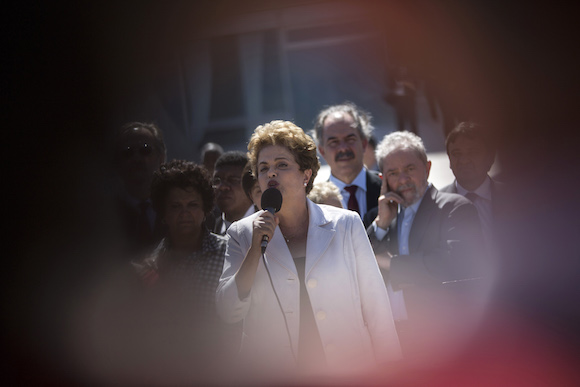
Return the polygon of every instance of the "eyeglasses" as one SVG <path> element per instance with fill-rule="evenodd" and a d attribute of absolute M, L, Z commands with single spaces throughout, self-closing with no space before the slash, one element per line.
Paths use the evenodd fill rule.
<path fill-rule="evenodd" d="M 145 143 L 135 147 L 133 146 L 128 146 L 119 152 L 122 159 L 126 159 L 127 160 L 133 157 L 135 153 L 138 153 L 140 156 L 145 157 L 150 155 L 153 151 L 153 147 L 147 143 Z"/>
<path fill-rule="evenodd" d="M 212 182 L 212 184 L 213 188 L 217 188 L 223 184 L 227 184 L 226 185 L 231 187 L 235 186 L 239 186 L 241 182 L 241 177 L 229 176 L 227 178 L 223 179 L 223 180 L 218 177 L 215 177 Z"/>

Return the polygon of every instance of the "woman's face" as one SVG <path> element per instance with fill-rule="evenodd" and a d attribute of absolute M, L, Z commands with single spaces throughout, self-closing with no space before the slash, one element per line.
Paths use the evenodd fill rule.
<path fill-rule="evenodd" d="M 203 201 L 199 192 L 192 187 L 185 189 L 174 187 L 170 189 L 165 202 L 165 211 L 163 219 L 169 231 L 169 236 L 180 236 L 195 233 L 200 231 L 204 220 L 205 215 L 203 209 Z"/>
<path fill-rule="evenodd" d="M 269 188 L 274 188 L 279 189 L 285 199 L 298 198 L 306 196 L 305 187 L 312 175 L 312 170 L 300 171 L 299 165 L 295 160 L 294 155 L 285 147 L 277 145 L 272 145 L 263 148 L 258 155 L 258 163 L 257 167 L 259 184 L 262 192 Z"/>

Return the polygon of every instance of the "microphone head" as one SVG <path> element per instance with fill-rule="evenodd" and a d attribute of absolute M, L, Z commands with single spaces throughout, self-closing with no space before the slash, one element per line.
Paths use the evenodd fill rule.
<path fill-rule="evenodd" d="M 262 193 L 261 200 L 261 205 L 262 209 L 269 210 L 274 210 L 274 212 L 278 212 L 282 205 L 282 194 L 278 189 L 274 188 L 268 188 Z"/>

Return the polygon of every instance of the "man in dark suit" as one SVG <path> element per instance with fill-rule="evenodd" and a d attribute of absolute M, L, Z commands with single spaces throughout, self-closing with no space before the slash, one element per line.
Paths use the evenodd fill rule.
<path fill-rule="evenodd" d="M 461 283 L 475 284 L 482 274 L 480 253 L 482 245 L 481 228 L 476 209 L 470 201 L 459 195 L 440 192 L 428 182 L 431 163 L 428 159 L 421 138 L 409 132 L 395 132 L 386 136 L 377 147 L 377 157 L 383 176 L 381 195 L 378 200 L 378 207 L 366 215 L 366 222 L 372 222 L 367 231 L 385 279 L 403 350 L 412 357 L 418 354 L 429 356 L 429 350 L 444 344 L 437 340 L 459 332 L 456 326 L 459 322 L 462 329 L 466 328 L 466 320 L 473 315 L 459 313 L 453 293 Z"/>
<path fill-rule="evenodd" d="M 317 144 L 320 153 L 330 167 L 331 173 L 329 180 L 340 189 L 343 200 L 343 207 L 356 211 L 363 217 L 366 212 L 378 205 L 377 200 L 380 194 L 381 180 L 377 172 L 368 170 L 364 165 L 364 153 L 373 130 L 370 114 L 362 110 L 352 103 L 348 102 L 342 104 L 331 106 L 321 111 L 316 118 L 313 136 Z"/>
<path fill-rule="evenodd" d="M 162 238 L 162 228 L 151 205 L 150 190 L 153 174 L 166 159 L 166 148 L 160 128 L 153 123 L 131 122 L 126 124 L 118 131 L 114 147 L 114 163 L 117 174 L 122 184 L 122 188 L 117 196 L 116 216 L 121 230 L 123 247 L 128 259 L 139 257 L 149 252 Z"/>
<path fill-rule="evenodd" d="M 242 176 L 245 170 L 248 160 L 246 153 L 239 151 L 227 151 L 216 160 L 213 178 L 213 184 L 216 191 L 216 202 L 217 206 L 221 211 L 221 216 L 216 219 L 212 229 L 214 233 L 224 235 L 229 227 L 233 222 L 243 218 L 255 212 L 254 206 L 252 202 L 245 193 L 242 184 Z"/>
<path fill-rule="evenodd" d="M 485 239 L 488 244 L 492 244 L 494 240 L 493 235 L 493 222 L 496 211 L 497 198 L 502 188 L 502 184 L 493 180 L 488 174 L 494 162 L 495 152 L 490 136 L 480 124 L 472 122 L 460 122 L 449 134 L 446 140 L 446 148 L 450 163 L 450 167 L 456 179 L 453 183 L 441 189 L 442 192 L 457 193 L 470 199 L 477 209 L 480 218 Z"/>

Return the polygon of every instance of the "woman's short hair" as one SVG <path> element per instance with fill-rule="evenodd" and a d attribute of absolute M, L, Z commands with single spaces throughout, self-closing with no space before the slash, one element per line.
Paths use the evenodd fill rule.
<path fill-rule="evenodd" d="M 258 176 L 257 169 L 258 157 L 260 152 L 264 147 L 274 145 L 286 147 L 294 156 L 295 160 L 298 164 L 301 171 L 312 169 L 312 175 L 306 187 L 306 193 L 310 192 L 312 188 L 314 180 L 320 168 L 320 163 L 318 158 L 316 145 L 312 138 L 308 135 L 300 127 L 289 121 L 275 120 L 263 125 L 258 126 L 253 133 L 248 146 L 248 155 L 254 177 Z"/>
<path fill-rule="evenodd" d="M 414 151 L 422 162 L 426 165 L 428 161 L 425 147 L 420 137 L 413 133 L 406 131 L 395 131 L 385 136 L 377 146 L 375 154 L 380 170 L 383 171 L 383 161 L 392 151 L 403 149 L 410 149 Z"/>
<path fill-rule="evenodd" d="M 203 210 L 206 215 L 214 209 L 214 191 L 209 173 L 204 167 L 193 162 L 182 160 L 174 160 L 170 162 L 162 164 L 154 174 L 151 187 L 151 199 L 153 208 L 160 217 L 164 216 L 165 204 L 169 191 L 173 188 L 177 187 L 185 190 L 192 188 L 200 194 L 203 202 Z"/>
<path fill-rule="evenodd" d="M 318 204 L 322 204 L 326 203 L 327 199 L 332 197 L 336 198 L 340 202 L 342 202 L 342 196 L 338 187 L 333 183 L 329 181 L 321 181 L 314 184 L 312 189 L 308 195 L 309 199 Z"/>

